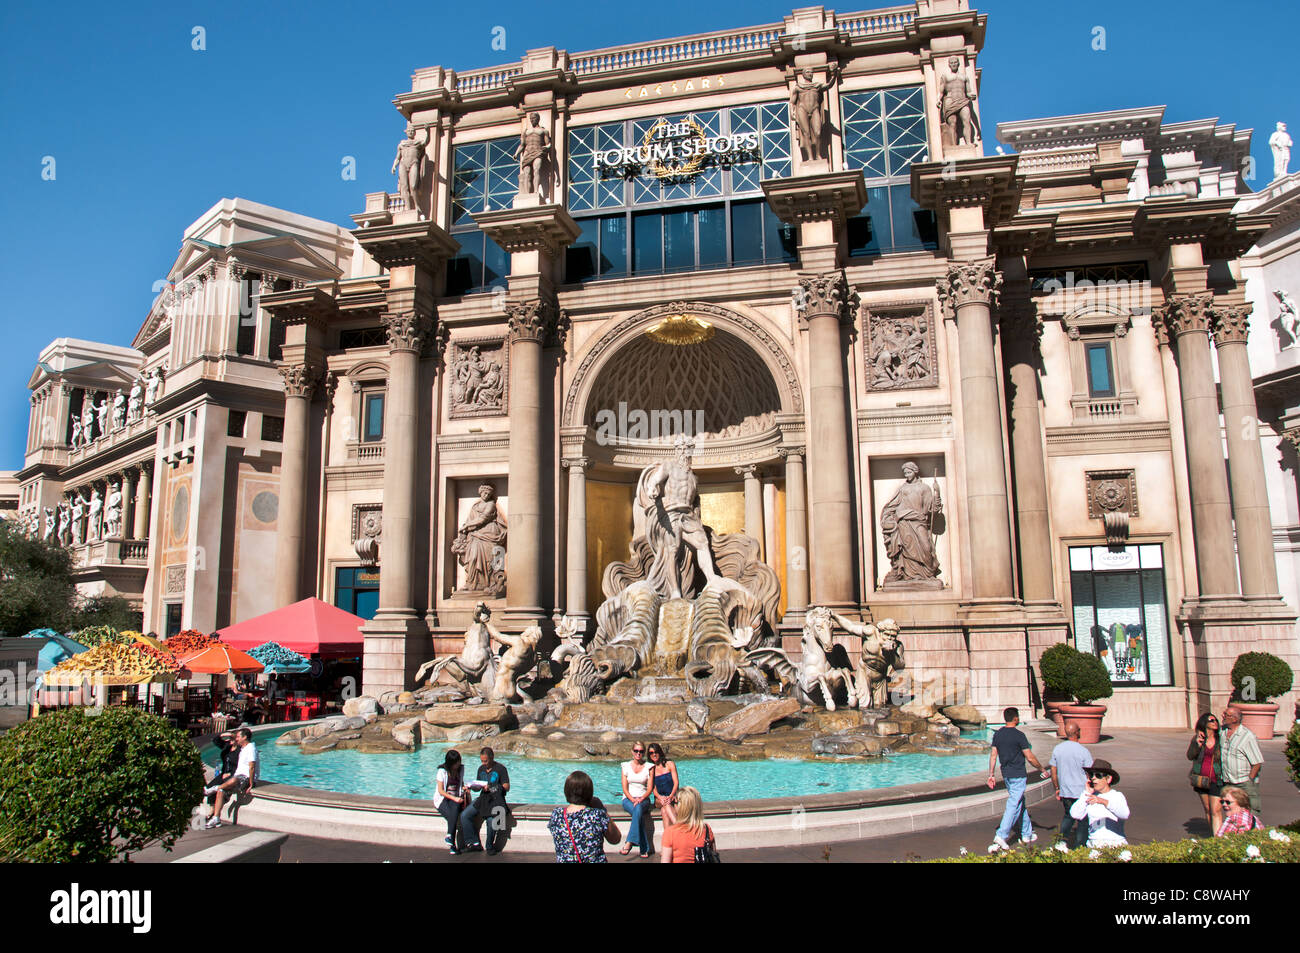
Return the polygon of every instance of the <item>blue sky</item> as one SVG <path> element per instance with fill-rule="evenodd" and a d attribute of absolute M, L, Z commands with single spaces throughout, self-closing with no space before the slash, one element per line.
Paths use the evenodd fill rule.
<path fill-rule="evenodd" d="M 656 4 L 369 2 L 34 3 L 0 5 L 0 244 L 0 469 L 21 467 L 28 413 L 26 384 L 40 348 L 61 335 L 128 345 L 178 250 L 182 230 L 221 197 L 240 196 L 349 226 L 366 192 L 396 187 L 388 169 L 404 124 L 389 100 L 408 87 L 412 69 L 436 64 L 463 69 L 514 61 L 527 49 L 553 44 L 571 51 L 780 20 L 797 4 L 752 0 L 660 0 Z M 990 18 L 983 56 L 982 119 L 989 135 L 999 121 L 1156 104 L 1168 105 L 1167 121 L 1215 117 L 1256 129 L 1253 148 L 1264 185 L 1272 166 L 1265 139 L 1277 119 L 1292 121 L 1294 42 L 1300 31 L 1300 5 L 1266 2 L 986 0 L 975 5 Z M 357 158 L 356 181 L 340 177 L 344 155 Z M 505 27 L 506 51 L 492 50 L 494 27 Z M 193 27 L 205 28 L 206 50 L 192 50 Z M 45 156 L 55 157 L 56 179 L 41 178 Z M 840 6 L 845 12 L 883 5 L 865 0 Z M 1105 51 L 1093 50 L 1096 26 L 1105 29 Z"/>

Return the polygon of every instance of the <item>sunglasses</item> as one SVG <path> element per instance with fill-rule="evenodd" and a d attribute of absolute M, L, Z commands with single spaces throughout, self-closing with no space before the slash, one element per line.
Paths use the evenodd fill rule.
<path fill-rule="evenodd" d="M 638 754 L 643 754 L 645 749 L 640 748 L 634 748 L 631 753 Z"/>

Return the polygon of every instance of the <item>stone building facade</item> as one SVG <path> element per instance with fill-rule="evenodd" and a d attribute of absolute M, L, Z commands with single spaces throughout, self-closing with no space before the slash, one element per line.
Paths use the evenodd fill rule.
<path fill-rule="evenodd" d="M 148 625 L 213 627 L 313 594 L 365 616 L 365 691 L 405 689 L 420 662 L 455 649 L 478 601 L 507 629 L 596 613 L 605 566 L 629 554 L 637 475 L 690 434 L 704 522 L 719 532 L 746 531 L 779 577 L 787 647 L 813 604 L 902 623 L 915 687 L 934 697 L 962 696 L 991 711 L 1038 701 L 1037 657 L 1063 638 L 1104 657 L 1117 682 L 1109 723 L 1180 726 L 1226 697 L 1231 659 L 1251 647 L 1296 659 L 1295 614 L 1279 593 L 1260 446 L 1222 421 L 1215 389 L 1216 355 L 1228 421 L 1254 416 L 1240 260 L 1272 220 L 1239 207 L 1250 133 L 1212 122 L 1166 124 L 1158 108 L 1004 124 L 997 136 L 1017 154 L 986 156 L 977 63 L 988 20 L 961 0 L 918 0 L 912 5 L 848 15 L 807 7 L 774 24 L 575 54 L 548 46 L 506 66 L 462 72 L 424 67 L 394 102 L 410 126 L 397 154 L 399 192 L 370 194 L 352 232 L 239 201 L 224 203 L 193 227 L 170 279 L 192 296 L 163 295 L 112 380 L 81 380 L 70 367 L 31 384 L 57 425 L 33 437 L 22 478 L 26 505 L 42 506 L 134 467 L 147 473 L 145 567 L 139 586 Z M 69 447 L 76 392 L 111 388 L 165 361 L 165 387 L 138 426 L 149 438 Z M 253 223 L 278 218 L 278 246 Z"/>

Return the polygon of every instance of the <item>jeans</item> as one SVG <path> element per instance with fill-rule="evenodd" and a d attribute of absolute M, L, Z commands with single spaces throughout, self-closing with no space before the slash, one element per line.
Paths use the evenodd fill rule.
<path fill-rule="evenodd" d="M 1062 797 L 1061 802 L 1064 812 L 1060 830 L 1061 839 L 1071 850 L 1085 845 L 1088 833 L 1088 820 L 1077 820 L 1071 816 L 1070 811 L 1077 798 Z"/>
<path fill-rule="evenodd" d="M 632 801 L 626 797 L 622 799 L 622 807 L 631 815 L 631 819 L 627 836 L 627 843 L 637 846 L 643 854 L 650 853 L 652 849 L 652 843 L 646 831 L 646 816 L 649 812 L 651 807 L 651 800 L 647 798 L 634 805 Z"/>
<path fill-rule="evenodd" d="M 463 811 L 460 818 L 460 824 L 463 843 L 478 846 L 480 842 L 477 828 L 480 820 L 480 815 L 476 805 L 472 804 Z M 500 826 L 495 811 L 486 815 L 486 844 L 488 851 L 497 849 L 496 841 L 504 823 L 504 817 L 500 817 Z"/>
<path fill-rule="evenodd" d="M 1019 817 L 1021 832 L 1021 840 L 1026 843 L 1033 835 L 1032 822 L 1025 804 L 1025 794 L 1028 778 L 1006 778 L 1007 800 L 1003 817 L 997 831 L 997 835 L 1005 840 L 1010 836 Z"/>
<path fill-rule="evenodd" d="M 465 841 L 462 837 L 460 844 L 456 843 L 458 821 L 462 819 L 462 805 L 448 797 L 445 797 L 437 809 L 446 821 L 448 835 L 452 840 L 452 845 L 458 848 L 464 847 Z"/>

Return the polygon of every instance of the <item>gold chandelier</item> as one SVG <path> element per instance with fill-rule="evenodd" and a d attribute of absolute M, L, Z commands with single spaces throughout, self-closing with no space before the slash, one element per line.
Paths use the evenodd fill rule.
<path fill-rule="evenodd" d="M 658 343 L 676 346 L 686 346 L 704 343 L 713 337 L 715 330 L 711 324 L 687 312 L 668 316 L 647 330 L 646 335 Z"/>

